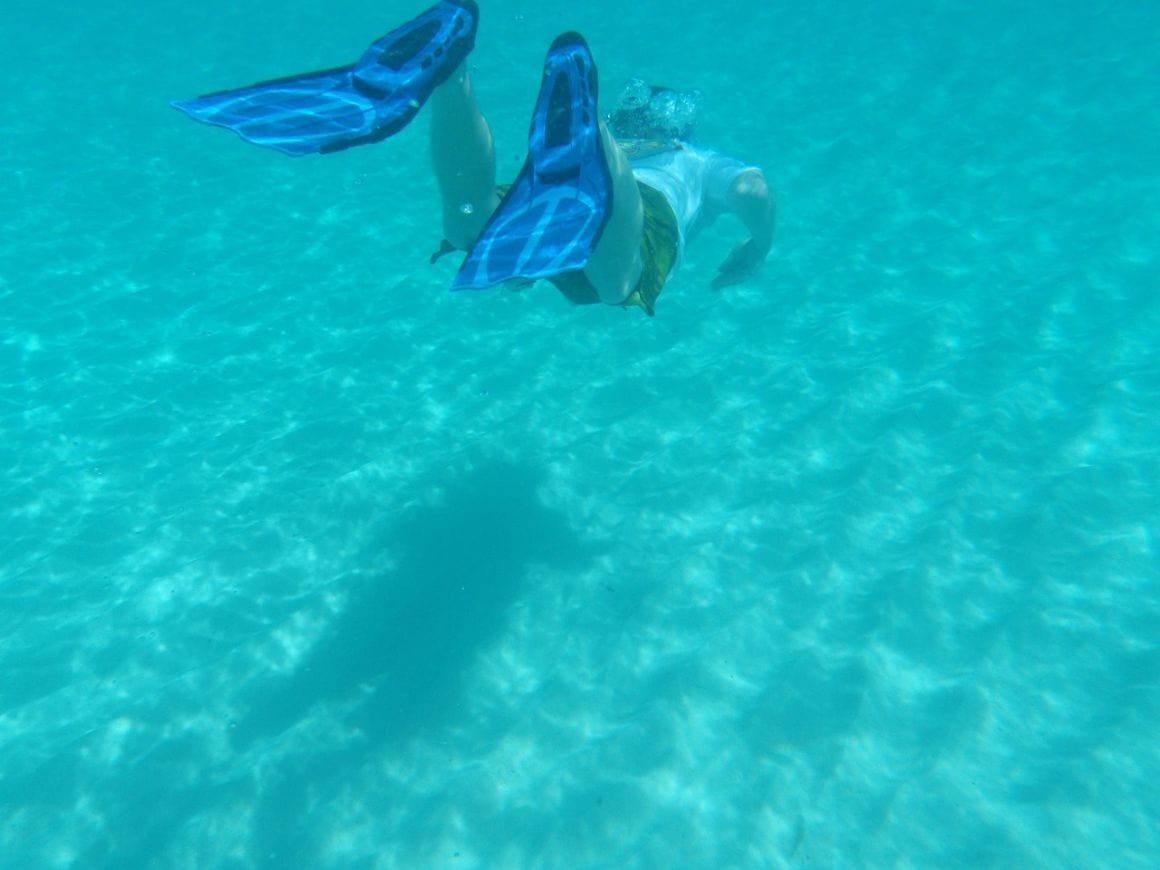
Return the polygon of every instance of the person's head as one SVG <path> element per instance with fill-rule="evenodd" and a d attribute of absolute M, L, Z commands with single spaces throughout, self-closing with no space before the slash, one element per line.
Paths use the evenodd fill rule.
<path fill-rule="evenodd" d="M 640 79 L 630 79 L 626 85 L 615 109 L 605 118 L 611 131 L 617 139 L 654 139 L 661 138 L 691 141 L 693 136 L 703 95 L 699 90 L 681 92 L 662 86 L 650 85 Z"/>

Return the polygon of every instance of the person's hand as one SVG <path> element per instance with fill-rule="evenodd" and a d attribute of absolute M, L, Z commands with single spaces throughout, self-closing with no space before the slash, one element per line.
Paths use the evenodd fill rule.
<path fill-rule="evenodd" d="M 761 245 L 753 238 L 749 238 L 737 245 L 718 268 L 718 273 L 711 282 L 712 289 L 717 290 L 740 283 L 752 276 L 764 261 L 769 249 L 769 245 Z"/>

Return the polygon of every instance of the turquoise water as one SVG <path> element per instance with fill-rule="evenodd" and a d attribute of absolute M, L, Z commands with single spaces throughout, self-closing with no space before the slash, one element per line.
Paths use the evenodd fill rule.
<path fill-rule="evenodd" d="M 403 2 L 318 5 L 150 2 L 6 9 L 0 56 L 9 86 L 0 110 L 0 859 L 2 867 L 1152 867 L 1159 861 L 1160 497 L 1160 108 L 1160 12 L 1154 4 L 835 3 L 485 4 L 474 67 L 505 177 L 518 170 L 545 45 L 564 28 L 587 34 L 610 94 L 630 75 L 706 92 L 701 141 L 766 168 L 780 199 L 776 250 L 756 280 L 716 295 L 707 284 L 741 229 L 723 220 L 693 244 L 652 318 L 606 306 L 570 307 L 551 287 L 451 295 L 452 258 L 426 263 L 439 238 L 435 188 L 427 172 L 425 118 L 387 144 L 295 161 L 185 120 L 167 100 L 341 62 L 421 7 Z"/>

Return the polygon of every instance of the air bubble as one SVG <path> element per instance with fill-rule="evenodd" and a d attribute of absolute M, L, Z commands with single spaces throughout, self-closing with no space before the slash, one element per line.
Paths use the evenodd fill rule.
<path fill-rule="evenodd" d="M 474 206 L 469 202 L 464 202 L 459 206 L 459 210 L 463 215 L 468 216 L 474 214 Z"/>
<path fill-rule="evenodd" d="M 650 87 L 643 79 L 633 78 L 627 82 L 620 100 L 620 107 L 627 109 L 634 109 L 647 105 L 650 98 Z"/>

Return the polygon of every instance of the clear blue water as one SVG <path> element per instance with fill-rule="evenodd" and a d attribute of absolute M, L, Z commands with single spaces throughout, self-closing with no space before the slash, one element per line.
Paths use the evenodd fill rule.
<path fill-rule="evenodd" d="M 496 131 L 502 176 L 518 168 L 545 45 L 564 28 L 587 34 L 611 94 L 629 75 L 706 92 L 701 141 L 766 168 L 780 200 L 777 248 L 758 279 L 716 295 L 706 285 L 741 228 L 724 220 L 698 240 L 660 300 L 656 319 L 604 306 L 572 308 L 552 289 L 451 295 L 452 258 L 427 265 L 440 236 L 423 119 L 392 141 L 320 159 L 288 159 L 184 119 L 167 100 L 345 61 L 420 6 L 400 3 L 46 3 L 5 10 L 0 59 L 8 85 L 0 110 L 0 859 L 2 867 L 1155 867 L 1160 860 L 1160 603 L 1157 540 L 1160 517 L 1160 101 L 1160 11 L 1154 3 L 641 3 L 486 2 L 475 63 L 478 92 Z"/>

